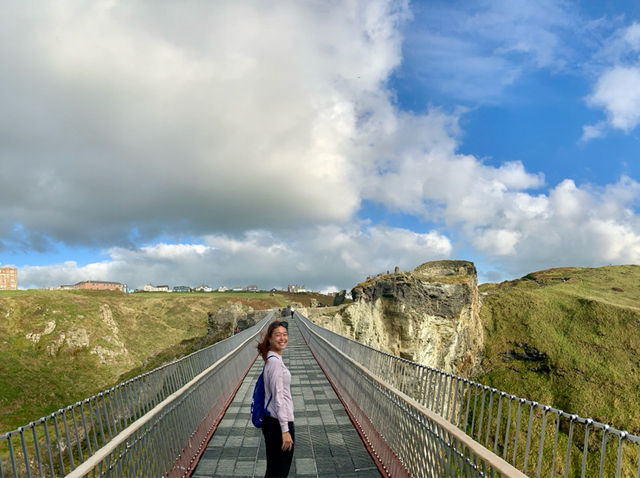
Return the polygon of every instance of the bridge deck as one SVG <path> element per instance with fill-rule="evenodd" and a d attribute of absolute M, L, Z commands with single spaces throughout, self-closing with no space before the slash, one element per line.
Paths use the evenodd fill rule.
<path fill-rule="evenodd" d="M 292 375 L 292 391 L 295 419 L 295 450 L 290 476 L 329 477 L 381 477 L 377 469 L 334 391 L 306 345 L 294 319 L 289 327 L 289 344 L 282 356 Z M 266 465 L 266 456 L 261 432 L 250 423 L 250 403 L 255 382 L 264 362 L 258 358 L 243 382 L 201 458 L 192 476 L 196 478 L 213 477 L 264 477 Z"/>

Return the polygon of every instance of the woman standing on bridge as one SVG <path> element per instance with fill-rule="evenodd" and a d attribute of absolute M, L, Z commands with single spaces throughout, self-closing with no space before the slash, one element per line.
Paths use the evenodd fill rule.
<path fill-rule="evenodd" d="M 264 370 L 265 399 L 268 415 L 264 416 L 262 430 L 265 440 L 267 459 L 267 467 L 265 477 L 286 477 L 289 472 L 293 455 L 294 443 L 294 424 L 293 403 L 290 389 L 291 375 L 282 360 L 282 353 L 288 342 L 288 323 L 284 321 L 276 321 L 270 324 L 261 343 L 257 347 L 259 352 L 266 364 Z"/>

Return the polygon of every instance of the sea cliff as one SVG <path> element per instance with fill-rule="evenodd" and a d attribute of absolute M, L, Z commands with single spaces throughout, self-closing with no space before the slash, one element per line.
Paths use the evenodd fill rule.
<path fill-rule="evenodd" d="M 382 274 L 372 277 L 354 287 L 351 292 L 354 302 L 344 306 L 306 310 L 309 318 L 320 325 L 341 334 L 379 349 L 428 366 L 465 376 L 469 376 L 478 373 L 483 349 L 483 329 L 479 317 L 479 299 L 476 269 L 472 262 L 465 261 L 433 261 L 420 265 L 412 271 Z"/>

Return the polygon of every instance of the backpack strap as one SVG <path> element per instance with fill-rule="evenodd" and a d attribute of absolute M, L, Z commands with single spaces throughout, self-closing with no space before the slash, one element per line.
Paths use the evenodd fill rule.
<path fill-rule="evenodd" d="M 271 393 L 269 399 L 264 408 L 264 411 L 266 415 L 270 416 L 270 415 L 267 409 L 272 399 L 272 396 Z M 270 358 L 276 357 L 272 355 L 266 357 L 265 363 L 263 366 L 263 372 L 264 374 L 264 369 L 266 366 L 266 361 Z"/>

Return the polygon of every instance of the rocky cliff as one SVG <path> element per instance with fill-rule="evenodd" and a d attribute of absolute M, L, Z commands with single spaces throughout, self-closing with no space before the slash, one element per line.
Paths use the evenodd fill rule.
<path fill-rule="evenodd" d="M 457 374 L 467 376 L 478 372 L 483 346 L 483 331 L 479 316 L 479 299 L 476 270 L 472 262 L 464 261 L 435 261 L 423 264 L 410 272 L 399 272 L 379 275 L 359 284 L 352 289 L 353 304 L 325 309 L 308 310 L 309 317 L 320 325 L 374 347 L 416 362 Z"/>

